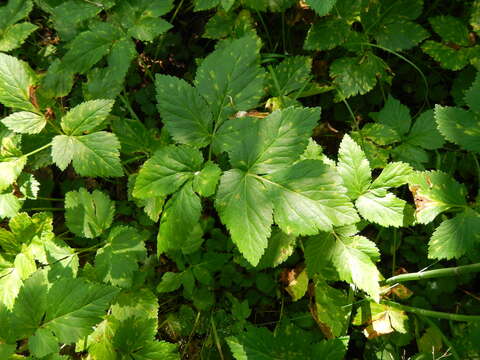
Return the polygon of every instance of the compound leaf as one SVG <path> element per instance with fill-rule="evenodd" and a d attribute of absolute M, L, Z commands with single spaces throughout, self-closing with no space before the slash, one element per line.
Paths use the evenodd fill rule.
<path fill-rule="evenodd" d="M 435 109 L 435 117 L 439 130 L 446 139 L 458 145 L 464 149 L 470 151 L 474 151 L 480 154 L 480 116 L 470 111 L 455 107 L 444 107 L 436 104 Z"/>
<path fill-rule="evenodd" d="M 0 51 L 7 52 L 15 49 L 19 47 L 23 44 L 30 34 L 34 32 L 38 28 L 36 25 L 26 22 L 15 24 L 8 27 L 4 30 L 2 35 L 0 35 Z"/>
<path fill-rule="evenodd" d="M 62 117 L 61 124 L 63 130 L 65 134 L 74 136 L 77 135 L 81 135 L 85 132 L 89 132 L 99 127 L 105 120 L 111 111 L 114 101 L 110 100 L 94 100 L 81 103 L 70 110 Z"/>
<path fill-rule="evenodd" d="M 107 244 L 98 250 L 95 259 L 95 267 L 97 273 L 102 280 L 116 286 L 127 288 L 131 286 L 133 273 L 138 269 L 138 261 L 143 260 L 146 256 L 146 251 L 144 243 L 144 236 L 136 228 L 125 226 L 118 226 L 112 228 L 107 239 Z"/>
<path fill-rule="evenodd" d="M 89 238 L 94 238 L 100 236 L 105 230 L 109 228 L 112 222 L 115 211 L 115 206 L 113 201 L 105 194 L 99 190 L 95 190 L 90 194 L 85 188 L 81 188 L 77 191 L 71 191 L 66 193 L 65 200 L 65 204 L 66 214 L 65 212 L 66 224 L 70 231 L 79 236 Z"/>
<path fill-rule="evenodd" d="M 70 162 L 73 162 L 73 167 L 78 174 L 83 176 L 118 177 L 123 175 L 123 170 L 120 161 L 120 143 L 114 134 L 103 131 L 99 131 L 88 135 L 76 136 L 59 135 L 54 138 L 52 144 L 52 156 L 53 160 L 61 170 L 64 170 Z"/>
<path fill-rule="evenodd" d="M 196 89 L 183 80 L 178 78 L 165 75 L 157 75 L 155 81 L 157 105 L 158 109 L 169 132 L 175 141 L 197 147 L 204 147 L 210 143 L 212 136 L 212 130 L 213 118 L 209 107 L 206 102 L 200 95 Z"/>
<path fill-rule="evenodd" d="M 441 223 L 434 232 L 429 243 L 428 257 L 436 259 L 446 259 L 459 258 L 466 253 L 473 251 L 480 241 L 480 215 L 474 211 L 469 209 L 457 215 L 451 219 L 446 220 Z"/>
<path fill-rule="evenodd" d="M 394 187 L 398 187 L 407 183 L 409 177 L 413 171 L 411 166 L 405 163 L 401 162 L 394 162 L 388 164 L 370 186 L 370 189 L 378 189 L 382 188 L 386 189 Z"/>
<path fill-rule="evenodd" d="M 25 111 L 16 112 L 2 119 L 1 122 L 9 129 L 17 133 L 37 134 L 44 128 L 46 124 L 46 120 L 44 116 L 39 114 Z"/>
<path fill-rule="evenodd" d="M 171 146 L 165 147 L 159 150 L 148 160 L 144 164 L 140 170 L 136 180 L 133 192 L 134 197 L 143 199 L 144 198 L 169 195 L 179 189 L 181 185 L 193 177 L 195 172 L 200 171 L 203 160 L 203 156 L 198 150 L 185 145 L 180 146 Z"/>
<path fill-rule="evenodd" d="M 230 232 L 233 241 L 238 247 L 243 256 L 253 265 L 257 265 L 264 252 L 267 247 L 271 229 L 270 228 L 273 221 L 272 216 L 273 207 L 271 201 L 267 198 L 264 184 L 255 177 L 237 169 L 233 169 L 224 173 L 221 178 L 219 187 L 216 198 L 215 205 L 222 221 L 227 227 Z"/>
<path fill-rule="evenodd" d="M 370 191 L 360 196 L 356 201 L 355 204 L 361 216 L 369 221 L 373 222 L 386 227 L 390 226 L 397 227 L 401 227 L 404 222 L 404 214 L 406 206 L 406 202 L 403 200 L 398 198 L 391 193 L 388 193 L 384 196 L 378 196 L 373 192 Z"/>

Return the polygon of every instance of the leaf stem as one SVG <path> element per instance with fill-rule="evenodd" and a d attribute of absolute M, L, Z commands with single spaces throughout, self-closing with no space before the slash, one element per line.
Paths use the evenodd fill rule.
<path fill-rule="evenodd" d="M 463 274 L 474 272 L 480 272 L 480 262 L 475 264 L 465 265 L 456 267 L 452 267 L 440 269 L 426 271 L 422 271 L 414 273 L 403 274 L 391 277 L 385 280 L 383 284 L 391 284 L 409 281 L 414 281 L 423 279 L 444 277 L 453 276 L 457 276 Z"/>
<path fill-rule="evenodd" d="M 35 200 L 39 200 L 50 201 L 63 202 L 64 200 L 65 199 L 58 198 L 42 197 L 37 196 Z"/>
<path fill-rule="evenodd" d="M 429 317 L 424 317 L 423 320 L 429 324 L 429 326 L 437 330 L 441 337 L 443 341 L 449 348 L 454 359 L 457 360 L 461 360 L 455 348 L 451 342 L 440 329 L 435 322 L 428 318 Z"/>
<path fill-rule="evenodd" d="M 52 142 L 49 143 L 37 149 L 32 151 L 32 152 L 22 155 L 24 157 L 28 157 L 37 153 L 45 149 L 46 149 L 52 145 Z"/>
<path fill-rule="evenodd" d="M 128 111 L 131 115 L 133 117 L 138 121 L 141 122 L 139 118 L 132 108 L 128 99 L 125 94 L 120 94 L 119 96 L 121 100 L 124 104 Z"/>
<path fill-rule="evenodd" d="M 423 309 L 404 305 L 392 301 L 386 300 L 381 300 L 381 304 L 382 303 L 391 307 L 418 315 L 427 317 L 431 317 L 439 319 L 444 319 L 456 321 L 466 321 L 464 322 L 480 321 L 480 315 L 467 315 L 441 312 Z"/>
<path fill-rule="evenodd" d="M 22 209 L 25 211 L 66 211 L 64 210 L 66 209 L 62 208 L 45 207 L 41 208 L 34 208 Z"/>

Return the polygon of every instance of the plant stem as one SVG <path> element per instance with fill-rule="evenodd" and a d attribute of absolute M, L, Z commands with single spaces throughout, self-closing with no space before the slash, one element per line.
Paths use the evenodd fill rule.
<path fill-rule="evenodd" d="M 426 271 L 422 271 L 414 273 L 403 274 L 391 277 L 385 280 L 383 284 L 391 284 L 409 281 L 414 281 L 423 279 L 443 277 L 453 276 L 457 276 L 463 274 L 474 272 L 480 272 L 480 263 L 467 265 Z"/>
<path fill-rule="evenodd" d="M 468 322 L 475 321 L 480 321 L 480 315 L 467 315 L 441 312 L 423 309 L 418 308 L 404 305 L 392 301 L 386 300 L 381 300 L 381 303 L 397 309 L 412 313 L 418 315 L 427 317 L 431 317 L 439 319 L 444 319 L 456 321 L 464 321 Z"/>
<path fill-rule="evenodd" d="M 43 207 L 45 208 L 34 208 L 22 209 L 25 211 L 65 211 L 65 209 L 63 208 Z"/>
<path fill-rule="evenodd" d="M 53 201 L 59 202 L 63 202 L 64 200 L 65 199 L 58 198 L 42 197 L 37 196 L 35 200 Z"/>
<path fill-rule="evenodd" d="M 24 157 L 28 157 L 37 153 L 51 146 L 52 144 L 51 142 L 47 144 L 35 150 L 34 150 L 31 152 L 23 155 Z"/>
<path fill-rule="evenodd" d="M 119 96 L 122 101 L 127 109 L 133 118 L 134 117 L 137 121 L 141 122 L 139 118 L 132 108 L 128 99 L 125 94 L 120 94 Z"/>

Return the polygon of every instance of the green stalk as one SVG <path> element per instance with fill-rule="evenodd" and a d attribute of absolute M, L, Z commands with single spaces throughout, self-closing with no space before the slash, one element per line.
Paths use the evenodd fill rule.
<path fill-rule="evenodd" d="M 385 280 L 383 284 L 392 284 L 409 281 L 414 281 L 423 279 L 456 276 L 463 274 L 474 272 L 480 272 L 480 263 L 467 265 L 440 269 L 427 271 L 422 271 L 414 273 L 403 274 L 391 277 Z"/>
<path fill-rule="evenodd" d="M 43 207 L 45 208 L 34 208 L 22 209 L 25 211 L 65 211 L 65 209 L 63 208 Z"/>
<path fill-rule="evenodd" d="M 418 315 L 427 317 L 431 317 L 439 319 L 444 319 L 456 321 L 466 321 L 464 322 L 480 321 L 480 315 L 467 315 L 441 312 L 423 309 L 418 308 L 404 305 L 392 301 L 386 300 L 381 300 L 381 303 L 397 309 L 412 313 Z"/>
<path fill-rule="evenodd" d="M 23 157 L 28 157 L 41 151 L 51 146 L 52 144 L 53 143 L 49 143 L 45 145 L 35 150 L 34 150 L 31 152 L 23 155 Z"/>

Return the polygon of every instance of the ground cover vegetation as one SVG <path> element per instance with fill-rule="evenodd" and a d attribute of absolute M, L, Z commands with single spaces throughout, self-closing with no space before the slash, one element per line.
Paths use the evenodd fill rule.
<path fill-rule="evenodd" d="M 480 270 L 480 1 L 387 0 L 7 0 L 0 7 L 0 359 L 166 360 L 171 359 L 301 360 L 312 359 L 480 359 L 480 297 L 477 274 Z"/>

